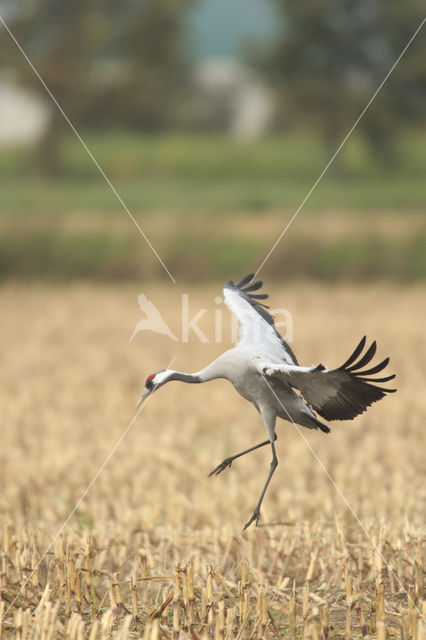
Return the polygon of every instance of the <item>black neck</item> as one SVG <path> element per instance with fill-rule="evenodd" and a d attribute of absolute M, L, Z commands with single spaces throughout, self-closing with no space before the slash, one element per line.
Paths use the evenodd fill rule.
<path fill-rule="evenodd" d="M 167 381 L 170 381 L 175 380 L 180 381 L 188 383 L 198 383 L 202 382 L 198 374 L 187 374 L 176 371 L 175 371 L 168 377 Z"/>

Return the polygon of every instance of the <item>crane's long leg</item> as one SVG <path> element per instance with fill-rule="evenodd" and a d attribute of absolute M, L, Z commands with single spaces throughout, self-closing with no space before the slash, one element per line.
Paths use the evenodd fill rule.
<path fill-rule="evenodd" d="M 208 478 L 214 475 L 218 475 L 227 468 L 231 466 L 233 461 L 238 458 L 257 449 L 270 444 L 270 439 L 264 441 L 259 444 L 252 447 L 232 456 L 225 459 L 214 469 L 209 473 Z M 274 440 L 277 440 L 277 435 L 274 433 Z"/>
<path fill-rule="evenodd" d="M 270 481 L 275 470 L 278 465 L 278 460 L 276 454 L 274 442 L 271 442 L 272 452 L 273 457 L 271 462 L 270 469 L 266 482 L 264 486 L 258 502 L 252 515 L 249 521 L 244 525 L 243 532 L 255 521 L 257 526 L 260 515 L 260 508 Z"/>

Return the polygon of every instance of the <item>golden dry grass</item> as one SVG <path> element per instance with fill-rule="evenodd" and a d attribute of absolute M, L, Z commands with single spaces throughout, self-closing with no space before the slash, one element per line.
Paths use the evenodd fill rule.
<path fill-rule="evenodd" d="M 389 285 L 331 286 L 302 283 L 271 289 L 272 306 L 290 309 L 294 320 L 294 347 L 301 363 L 341 364 L 364 333 L 378 340 L 380 356 L 391 355 L 391 369 L 397 373 L 398 393 L 377 404 L 353 422 L 331 423 L 332 434 L 303 431 L 315 454 L 291 424 L 279 422 L 277 447 L 280 463 L 264 503 L 260 527 L 240 532 L 252 511 L 268 469 L 270 453 L 264 449 L 242 458 L 218 478 L 207 479 L 208 472 L 226 456 L 265 438 L 258 414 L 223 380 L 197 386 L 174 383 L 158 391 L 149 401 L 59 536 L 55 536 L 135 414 L 133 409 L 147 374 L 167 366 L 175 356 L 174 368 L 195 372 L 229 345 L 202 344 L 193 335 L 188 345 L 176 343 L 165 337 L 141 332 L 130 345 L 127 341 L 140 314 L 134 287 L 94 287 L 82 284 L 59 288 L 8 285 L 2 288 L 0 522 L 4 535 L 0 582 L 1 638 L 230 638 L 317 638 L 396 637 L 420 639 L 424 631 L 419 614 L 423 609 L 424 462 L 426 405 L 424 387 L 426 287 L 395 288 Z M 143 290 L 161 310 L 174 331 L 179 333 L 180 293 L 187 290 L 181 282 L 177 287 L 146 285 Z M 218 287 L 190 288 L 190 312 L 207 306 L 213 315 Z M 315 457 L 321 460 L 359 520 L 351 512 Z M 211 339 L 213 330 L 211 321 L 199 323 Z"/>

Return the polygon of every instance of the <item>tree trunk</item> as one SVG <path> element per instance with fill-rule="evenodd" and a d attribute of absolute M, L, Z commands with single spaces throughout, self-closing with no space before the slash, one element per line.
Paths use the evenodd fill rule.
<path fill-rule="evenodd" d="M 36 148 L 35 153 L 35 171 L 44 178 L 53 179 L 59 178 L 63 173 L 64 169 L 61 151 L 61 143 L 66 124 L 61 114 L 55 110 L 52 113 L 45 131 Z"/>

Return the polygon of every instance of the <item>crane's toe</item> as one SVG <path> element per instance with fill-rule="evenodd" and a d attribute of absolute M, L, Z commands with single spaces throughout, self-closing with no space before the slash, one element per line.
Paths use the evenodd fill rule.
<path fill-rule="evenodd" d="M 260 516 L 260 509 L 258 509 L 256 508 L 248 522 L 244 525 L 243 530 L 244 532 L 254 521 L 257 527 Z"/>
<path fill-rule="evenodd" d="M 233 459 L 235 459 L 233 457 L 229 457 L 224 460 L 214 469 L 209 473 L 208 477 L 210 477 L 214 475 L 218 475 L 227 468 L 231 467 Z"/>

